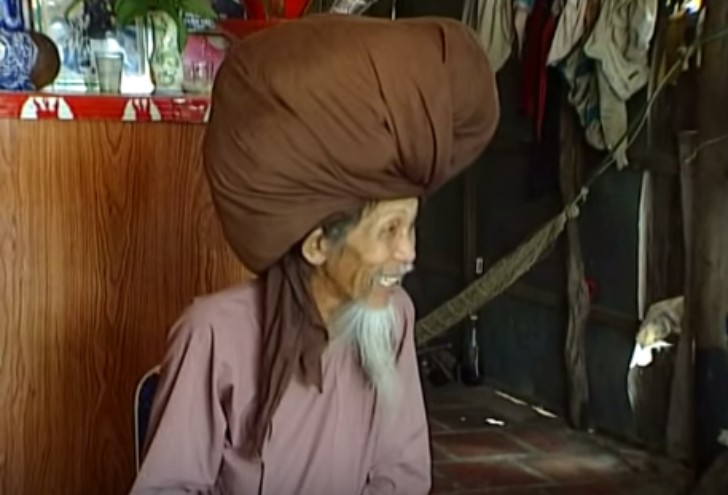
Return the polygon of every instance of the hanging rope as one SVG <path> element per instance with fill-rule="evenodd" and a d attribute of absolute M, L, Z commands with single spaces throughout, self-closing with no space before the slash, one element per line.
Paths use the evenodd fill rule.
<path fill-rule="evenodd" d="M 605 157 L 574 200 L 570 203 L 556 216 L 510 254 L 500 260 L 459 294 L 416 322 L 416 342 L 419 347 L 448 330 L 467 316 L 478 311 L 487 303 L 502 293 L 526 273 L 550 251 L 563 231 L 567 221 L 575 219 L 578 215 L 580 205 L 586 201 L 589 190 L 604 173 L 617 162 L 613 150 L 618 149 L 626 141 L 630 147 L 645 125 L 655 102 L 666 86 L 680 71 L 684 63 L 703 45 L 728 36 L 728 29 L 724 29 L 708 36 L 703 37 L 681 50 L 678 59 L 662 79 L 651 96 L 639 112 L 638 117 L 631 122 L 627 130 Z"/>

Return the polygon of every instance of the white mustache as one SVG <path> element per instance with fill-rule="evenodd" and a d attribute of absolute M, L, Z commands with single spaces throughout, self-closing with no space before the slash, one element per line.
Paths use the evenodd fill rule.
<path fill-rule="evenodd" d="M 394 271 L 390 272 L 389 271 L 385 272 L 383 271 L 379 273 L 379 276 L 392 277 L 403 277 L 405 276 L 414 270 L 414 264 L 410 263 L 406 263 L 408 264 L 403 265 Z"/>

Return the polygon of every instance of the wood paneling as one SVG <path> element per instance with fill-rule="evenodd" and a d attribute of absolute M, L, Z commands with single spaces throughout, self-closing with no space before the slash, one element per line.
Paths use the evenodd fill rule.
<path fill-rule="evenodd" d="M 163 356 L 168 328 L 193 297 L 243 280 L 246 274 L 224 242 L 204 178 L 200 159 L 203 125 L 131 124 L 104 122 L 25 122 L 0 120 L 0 493 L 17 495 L 126 494 L 133 479 L 132 404 L 136 381 Z"/>

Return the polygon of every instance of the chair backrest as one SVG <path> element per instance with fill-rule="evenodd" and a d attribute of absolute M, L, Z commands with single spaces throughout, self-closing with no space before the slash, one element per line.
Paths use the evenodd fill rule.
<path fill-rule="evenodd" d="M 158 365 L 146 372 L 139 382 L 135 391 L 133 416 L 134 420 L 134 447 L 136 470 L 139 471 L 141 464 L 141 454 L 146 436 L 151 409 L 158 382 L 159 374 L 160 370 Z"/>

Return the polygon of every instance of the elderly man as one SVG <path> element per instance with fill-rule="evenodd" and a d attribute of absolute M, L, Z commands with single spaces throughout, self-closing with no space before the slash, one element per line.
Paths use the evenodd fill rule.
<path fill-rule="evenodd" d="M 400 284 L 415 259 L 414 226 L 420 200 L 476 159 L 492 137 L 499 115 L 493 72 L 473 33 L 458 22 L 444 19 L 390 20 L 319 14 L 283 24 L 246 38 L 231 49 L 217 77 L 203 157 L 214 200 L 228 241 L 244 265 L 260 275 L 255 281 L 198 299 L 173 328 L 152 413 L 144 460 L 132 493 L 202 493 L 294 495 L 426 494 L 431 484 L 428 430 L 414 347 L 414 308 Z"/>

